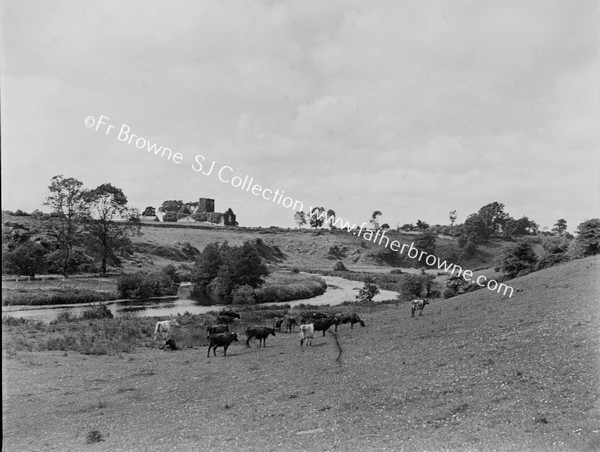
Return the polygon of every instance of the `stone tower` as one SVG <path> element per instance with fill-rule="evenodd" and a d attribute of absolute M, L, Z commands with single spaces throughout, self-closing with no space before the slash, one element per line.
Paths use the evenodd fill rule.
<path fill-rule="evenodd" d="M 206 212 L 210 213 L 215 211 L 215 201 L 214 199 L 204 198 L 199 198 L 198 208 L 198 212 Z"/>

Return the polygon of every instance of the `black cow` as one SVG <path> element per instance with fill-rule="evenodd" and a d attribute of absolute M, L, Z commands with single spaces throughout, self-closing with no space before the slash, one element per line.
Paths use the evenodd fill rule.
<path fill-rule="evenodd" d="M 277 332 L 281 332 L 281 326 L 284 320 L 277 317 L 274 317 L 273 320 L 273 327 Z"/>
<path fill-rule="evenodd" d="M 323 331 L 323 336 L 325 336 L 326 331 L 333 325 L 334 325 L 339 321 L 334 317 L 327 317 L 329 318 L 315 320 L 313 323 L 315 332 L 318 331 Z"/>
<path fill-rule="evenodd" d="M 214 356 L 216 356 L 216 347 L 224 347 L 224 356 L 226 356 L 227 349 L 232 342 L 237 342 L 238 338 L 237 333 L 228 332 L 224 333 L 219 333 L 209 336 L 209 344 L 207 354 L 208 358 L 212 347 Z"/>
<path fill-rule="evenodd" d="M 411 317 L 414 317 L 415 311 L 418 310 L 420 311 L 419 316 L 421 316 L 425 305 L 429 304 L 429 300 L 428 298 L 425 298 L 421 299 L 416 299 L 411 302 Z"/>
<path fill-rule="evenodd" d="M 304 324 L 309 324 L 316 320 L 330 318 L 329 314 L 322 312 L 303 312 L 300 317 L 301 323 Z"/>
<path fill-rule="evenodd" d="M 175 340 L 171 338 L 170 338 L 166 340 L 164 345 L 162 345 L 158 348 L 169 351 L 172 350 L 178 350 Z"/>
<path fill-rule="evenodd" d="M 335 318 L 337 319 L 337 323 L 335 325 L 335 331 L 337 331 L 339 324 L 345 324 L 350 323 L 352 330 L 355 323 L 360 323 L 361 327 L 364 327 L 365 325 L 364 321 L 355 313 L 351 314 L 336 314 Z"/>
<path fill-rule="evenodd" d="M 219 312 L 219 315 L 233 318 L 241 319 L 241 315 L 233 311 L 228 309 L 224 309 Z"/>
<path fill-rule="evenodd" d="M 219 316 L 218 316 L 216 320 L 217 324 L 227 324 L 234 323 L 236 319 L 236 318 L 229 316 L 221 315 Z"/>
<path fill-rule="evenodd" d="M 266 348 L 266 340 L 269 335 L 275 336 L 275 329 L 271 327 L 248 327 L 246 330 L 246 334 L 247 338 L 246 345 L 248 348 L 250 347 L 249 340 L 255 337 L 259 340 L 259 347 L 261 346 L 261 342 Z"/>
<path fill-rule="evenodd" d="M 219 325 L 215 325 L 209 326 L 207 328 L 207 337 L 214 334 L 228 332 L 230 327 L 226 324 L 217 324 Z"/>

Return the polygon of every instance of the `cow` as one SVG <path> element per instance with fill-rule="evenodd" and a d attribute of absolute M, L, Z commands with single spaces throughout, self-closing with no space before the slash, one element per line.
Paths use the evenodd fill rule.
<path fill-rule="evenodd" d="M 256 337 L 259 341 L 259 348 L 263 344 L 266 348 L 266 340 L 269 335 L 275 336 L 275 329 L 271 327 L 248 327 L 246 330 L 247 341 L 246 342 L 246 347 L 250 348 L 249 340 Z"/>
<path fill-rule="evenodd" d="M 236 319 L 237 318 L 231 317 L 233 316 L 219 315 L 216 320 L 216 323 L 219 324 L 227 324 L 234 323 Z"/>
<path fill-rule="evenodd" d="M 154 340 L 158 339 L 157 338 L 158 334 L 162 333 L 163 339 L 167 340 L 166 339 L 170 337 L 171 326 L 181 326 L 176 320 L 165 320 L 163 321 L 158 321 L 156 324 L 154 334 Z"/>
<path fill-rule="evenodd" d="M 289 316 L 285 319 L 286 321 L 286 333 L 293 332 L 296 325 L 298 325 L 298 323 L 296 317 L 290 316 Z"/>
<path fill-rule="evenodd" d="M 212 347 L 214 356 L 216 356 L 216 347 L 224 347 L 224 356 L 226 356 L 227 349 L 232 342 L 237 342 L 238 338 L 237 333 L 231 332 L 227 332 L 223 333 L 219 333 L 209 336 L 209 344 L 207 354 L 208 358 Z"/>
<path fill-rule="evenodd" d="M 355 323 L 359 323 L 363 328 L 365 325 L 364 321 L 355 313 L 350 314 L 336 314 L 335 317 L 337 321 L 335 324 L 335 331 L 337 331 L 340 324 L 345 324 L 350 323 L 352 330 Z"/>
<path fill-rule="evenodd" d="M 306 346 L 311 346 L 312 344 L 312 340 L 314 337 L 315 329 L 313 324 L 304 324 L 299 326 L 300 334 L 300 342 L 301 348 L 306 341 Z"/>
<path fill-rule="evenodd" d="M 221 316 L 223 316 L 240 319 L 241 321 L 241 315 L 231 310 L 227 309 L 224 309 L 219 312 L 220 317 Z"/>
<path fill-rule="evenodd" d="M 165 350 L 176 350 L 178 349 L 175 341 L 171 338 L 170 338 L 166 340 L 164 347 Z"/>
<path fill-rule="evenodd" d="M 281 326 L 284 320 L 277 317 L 274 317 L 273 320 L 273 327 L 275 331 L 280 332 L 281 332 Z"/>
<path fill-rule="evenodd" d="M 304 324 L 309 324 L 316 320 L 328 318 L 330 316 L 326 313 L 322 312 L 303 312 L 300 316 L 300 321 Z"/>
<path fill-rule="evenodd" d="M 429 300 L 428 298 L 425 298 L 421 299 L 416 299 L 411 302 L 411 317 L 414 317 L 416 309 L 420 311 L 419 316 L 421 316 L 425 305 L 429 304 Z"/>
<path fill-rule="evenodd" d="M 332 325 L 336 325 L 338 321 L 335 317 L 327 317 L 329 318 L 315 320 L 313 323 L 315 332 L 316 331 L 323 331 L 323 335 L 324 337 L 326 332 Z"/>
<path fill-rule="evenodd" d="M 208 326 L 207 329 L 207 337 L 214 334 L 221 333 L 229 332 L 229 326 L 226 324 L 219 324 L 217 325 Z"/>

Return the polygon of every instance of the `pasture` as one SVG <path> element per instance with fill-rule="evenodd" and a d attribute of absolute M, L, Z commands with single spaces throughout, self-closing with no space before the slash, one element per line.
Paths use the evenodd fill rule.
<path fill-rule="evenodd" d="M 447 300 L 432 300 L 420 317 L 411 318 L 409 302 L 357 310 L 367 327 L 341 325 L 336 336 L 316 334 L 312 347 L 300 348 L 298 334 L 279 333 L 268 340 L 265 348 L 246 348 L 242 325 L 232 324 L 242 339 L 229 348 L 225 359 L 220 348 L 216 357 L 207 358 L 205 344 L 170 352 L 139 346 L 129 353 L 97 356 L 55 351 L 19 352 L 8 357 L 6 345 L 20 333 L 18 327 L 3 328 L 3 410 L 4 450 L 217 450 L 352 450 L 401 451 L 441 450 L 458 451 L 592 451 L 600 449 L 599 375 L 600 326 L 598 300 L 600 257 L 579 260 L 513 280 L 515 295 L 510 299 L 482 290 Z"/>

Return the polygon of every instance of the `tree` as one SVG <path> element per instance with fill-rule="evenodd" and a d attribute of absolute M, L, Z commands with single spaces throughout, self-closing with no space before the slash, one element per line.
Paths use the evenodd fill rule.
<path fill-rule="evenodd" d="M 524 275 L 534 270 L 538 259 L 530 243 L 526 242 L 520 242 L 512 247 L 505 250 L 502 259 L 501 268 L 502 270 L 508 278 L 512 278 Z"/>
<path fill-rule="evenodd" d="M 327 215 L 326 213 L 329 222 L 329 226 L 330 228 L 334 228 L 334 224 L 336 215 L 336 213 L 334 210 L 330 209 L 328 210 L 327 211 Z"/>
<path fill-rule="evenodd" d="M 156 210 L 154 207 L 150 206 L 149 206 L 147 207 L 146 207 L 142 214 L 142 216 L 155 216 L 156 214 Z"/>
<path fill-rule="evenodd" d="M 167 200 L 166 202 L 165 200 L 159 209 L 160 212 L 168 213 L 166 212 L 172 212 L 176 213 L 180 211 L 184 204 L 181 200 Z"/>
<path fill-rule="evenodd" d="M 302 228 L 302 226 L 307 224 L 306 215 L 303 211 L 299 211 L 294 214 L 294 220 L 298 226 L 298 227 Z"/>
<path fill-rule="evenodd" d="M 82 233 L 81 220 L 87 216 L 89 208 L 86 191 L 81 182 L 73 178 L 65 178 L 61 175 L 53 177 L 49 187 L 50 193 L 43 204 L 52 208 L 52 213 L 45 225 L 47 234 L 53 238 L 59 251 L 57 264 L 62 274 L 66 276 L 72 269 L 72 255 L 74 247 L 83 240 Z"/>
<path fill-rule="evenodd" d="M 479 243 L 486 242 L 490 238 L 493 231 L 487 224 L 485 220 L 478 214 L 471 214 L 465 221 L 463 228 L 463 232 L 466 237 L 475 243 Z"/>
<path fill-rule="evenodd" d="M 419 220 L 417 220 L 416 227 L 420 230 L 424 230 L 422 231 L 429 229 L 430 225 L 427 223 L 423 221 Z"/>
<path fill-rule="evenodd" d="M 536 235 L 539 230 L 539 226 L 533 221 L 525 216 L 517 220 L 509 217 L 505 220 L 503 228 L 505 237 L 513 237 L 527 235 Z"/>
<path fill-rule="evenodd" d="M 560 236 L 561 236 L 566 232 L 567 228 L 567 223 L 565 219 L 558 219 L 552 230 L 552 231 L 556 232 Z"/>
<path fill-rule="evenodd" d="M 205 290 L 210 282 L 217 277 L 220 268 L 223 262 L 222 256 L 220 251 L 219 244 L 215 242 L 207 245 L 205 247 L 197 258 L 196 263 L 192 271 L 191 280 L 194 284 L 198 285 L 201 289 Z M 228 247 L 227 242 L 224 242 L 223 247 Z"/>
<path fill-rule="evenodd" d="M 505 221 L 509 218 L 508 214 L 504 212 L 504 204 L 496 202 L 494 202 L 484 206 L 479 209 L 478 214 L 485 224 L 487 228 L 491 231 L 491 234 L 499 232 L 503 229 Z"/>
<path fill-rule="evenodd" d="M 380 211 L 374 211 L 369 221 L 370 225 L 371 224 L 373 229 L 379 229 L 379 226 L 378 219 L 382 214 L 382 212 Z"/>
<path fill-rule="evenodd" d="M 374 279 L 370 277 L 367 277 L 364 282 L 363 288 L 359 288 L 353 289 L 359 291 L 355 299 L 360 302 L 372 302 L 375 295 L 377 295 L 380 291 L 376 284 Z"/>
<path fill-rule="evenodd" d="M 326 210 L 322 207 L 314 207 L 310 213 L 309 220 L 310 226 L 316 229 L 322 227 L 324 221 L 323 218 L 323 214 Z"/>
<path fill-rule="evenodd" d="M 42 273 L 45 269 L 45 256 L 48 252 L 43 246 L 34 242 L 28 241 L 17 246 L 14 250 L 3 253 L 3 262 L 4 270 L 8 273 L 13 273 L 17 275 L 23 275 L 33 277 L 37 274 Z"/>
<path fill-rule="evenodd" d="M 102 274 L 106 274 L 108 262 L 117 264 L 120 262 L 115 252 L 129 244 L 129 237 L 140 233 L 140 225 L 135 219 L 139 216 L 137 212 L 127 206 L 127 199 L 122 190 L 106 182 L 86 194 L 89 204 L 89 214 L 85 222 L 85 230 L 89 233 L 88 246 L 100 257 Z"/>
<path fill-rule="evenodd" d="M 453 227 L 455 222 L 456 222 L 457 216 L 456 210 L 453 210 L 449 212 L 449 218 L 451 223 L 451 227 Z"/>
<path fill-rule="evenodd" d="M 574 242 L 574 247 L 573 251 L 574 257 L 584 257 L 599 254 L 600 252 L 600 219 L 594 218 L 595 219 L 588 220 L 578 225 L 576 232 L 577 235 Z"/>

